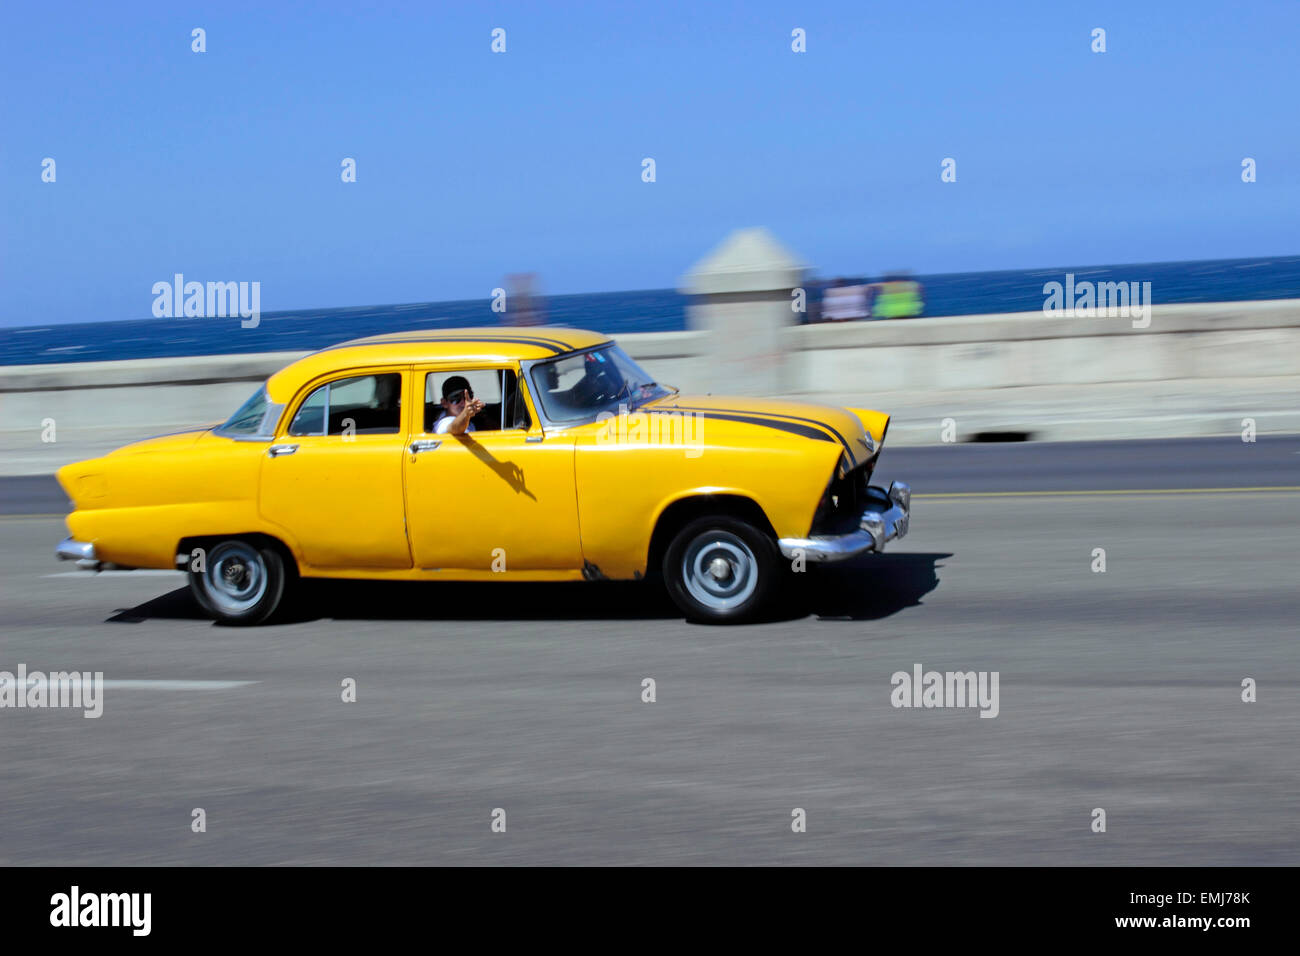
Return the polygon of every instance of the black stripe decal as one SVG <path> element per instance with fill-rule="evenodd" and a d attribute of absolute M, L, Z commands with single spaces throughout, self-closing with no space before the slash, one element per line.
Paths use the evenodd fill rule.
<path fill-rule="evenodd" d="M 855 468 L 858 463 L 855 453 L 848 441 L 832 426 L 816 420 L 792 415 L 780 415 L 766 412 L 758 413 L 745 412 L 741 410 L 719 409 L 715 411 L 741 415 L 755 415 L 769 417 L 775 421 L 788 423 L 793 422 L 804 422 L 826 431 L 817 433 L 817 437 L 832 441 L 824 432 L 831 432 L 848 454 Z M 703 412 L 709 412 L 714 410 L 688 408 L 684 406 L 674 406 L 684 411 Z"/>
<path fill-rule="evenodd" d="M 572 348 L 553 340 L 521 336 L 482 336 L 450 334 L 434 334 L 427 337 L 403 337 L 398 335 L 375 337 L 371 341 L 358 343 L 344 343 L 330 348 L 353 347 L 357 345 L 386 345 L 442 343 L 487 344 L 498 342 L 516 344 L 526 344 L 548 349 L 557 354 L 573 350 Z"/>
<path fill-rule="evenodd" d="M 526 341 L 558 347 L 567 352 L 575 348 L 558 338 L 540 334 L 529 333 L 521 331 L 502 336 L 494 336 L 486 333 L 488 329 L 471 330 L 469 334 L 456 330 L 447 329 L 443 330 L 434 329 L 429 331 L 415 330 L 408 332 L 400 332 L 380 333 L 372 338 L 395 342 L 402 341 L 425 341 L 420 336 L 439 339 L 460 340 L 468 338 L 474 341 Z"/>
<path fill-rule="evenodd" d="M 703 410 L 680 408 L 672 408 L 671 411 L 688 411 L 703 418 L 738 422 L 776 429 L 805 437 L 835 443 L 833 439 L 824 432 L 813 428 L 785 421 L 758 418 L 742 414 L 731 414 L 710 410 Z M 646 411 L 652 414 L 663 414 L 670 409 L 661 409 L 647 408 Z"/>
<path fill-rule="evenodd" d="M 448 337 L 413 339 L 381 339 L 372 341 L 343 343 L 318 350 L 313 354 L 345 348 L 362 347 L 369 345 L 435 344 L 461 343 L 482 345 L 496 343 L 524 344 L 547 349 L 557 355 L 576 350 L 572 347 L 558 345 L 548 340 L 507 337 L 477 338 L 470 336 L 448 336 Z"/>
<path fill-rule="evenodd" d="M 557 354 L 613 343 L 609 337 L 590 346 L 576 347 L 554 337 L 524 333 L 517 333 L 507 336 L 468 336 L 434 330 L 429 341 L 460 341 L 489 342 L 498 341 L 529 344 L 552 348 Z M 402 333 L 391 333 L 398 336 Z"/>

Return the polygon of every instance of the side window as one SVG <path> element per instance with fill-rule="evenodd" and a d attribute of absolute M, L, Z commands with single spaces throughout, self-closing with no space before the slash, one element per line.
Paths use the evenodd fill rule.
<path fill-rule="evenodd" d="M 531 427 L 531 423 L 523 390 L 515 374 L 507 370 L 506 391 L 508 398 L 507 422 L 509 427 L 526 431 Z"/>
<path fill-rule="evenodd" d="M 329 384 L 316 389 L 300 407 L 291 423 L 288 434 L 292 436 L 324 435 L 324 416 L 328 403 Z"/>
<path fill-rule="evenodd" d="M 319 387 L 308 396 L 295 415 L 287 433 L 292 436 L 360 434 L 398 434 L 401 422 L 401 373 L 384 373 L 336 380 Z"/>
<path fill-rule="evenodd" d="M 455 414 L 451 409 L 452 401 L 468 396 L 483 402 L 485 408 L 471 420 L 475 431 L 494 431 L 529 427 L 529 420 L 515 371 L 508 369 L 479 369 L 471 370 L 432 372 L 425 376 L 425 414 L 424 429 L 426 433 L 434 433 L 438 419 Z"/>

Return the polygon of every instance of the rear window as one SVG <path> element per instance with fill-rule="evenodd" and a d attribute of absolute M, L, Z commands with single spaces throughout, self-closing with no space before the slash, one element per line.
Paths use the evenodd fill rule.
<path fill-rule="evenodd" d="M 397 434 L 401 428 L 401 373 L 384 373 L 336 380 L 319 387 L 308 396 L 295 415 L 288 432 L 292 436 L 370 434 Z"/>

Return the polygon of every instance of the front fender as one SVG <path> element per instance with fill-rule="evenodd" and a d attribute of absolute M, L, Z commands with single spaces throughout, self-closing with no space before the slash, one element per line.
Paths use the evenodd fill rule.
<path fill-rule="evenodd" d="M 847 409 L 856 416 L 878 446 L 884 441 L 890 420 L 890 415 L 879 411 L 855 408 Z"/>
<path fill-rule="evenodd" d="M 609 578 L 628 579 L 644 572 L 651 539 L 663 511 L 685 498 L 709 495 L 726 495 L 750 499 L 760 508 L 778 537 L 805 535 L 843 448 L 836 443 L 778 439 L 763 447 L 706 445 L 698 457 L 685 456 L 681 447 L 659 446 L 628 447 L 613 444 L 579 443 L 575 450 L 575 468 L 583 558 Z"/>

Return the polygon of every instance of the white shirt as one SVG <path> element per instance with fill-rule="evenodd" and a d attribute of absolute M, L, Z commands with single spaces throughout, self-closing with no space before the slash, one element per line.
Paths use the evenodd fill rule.
<path fill-rule="evenodd" d="M 435 422 L 434 433 L 443 434 L 449 433 L 451 426 L 456 417 L 446 412 Z M 475 427 L 472 421 L 468 423 L 466 432 L 475 432 Z"/>

